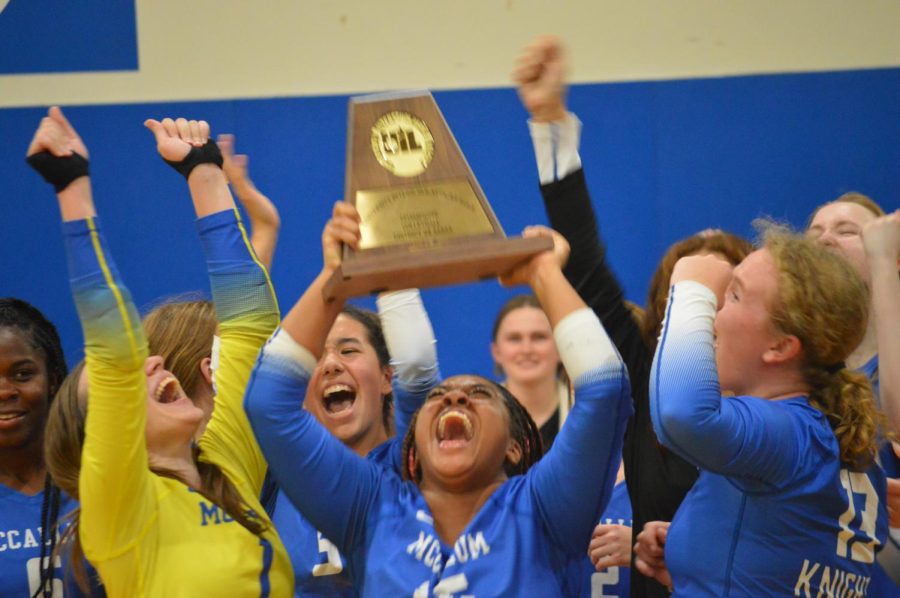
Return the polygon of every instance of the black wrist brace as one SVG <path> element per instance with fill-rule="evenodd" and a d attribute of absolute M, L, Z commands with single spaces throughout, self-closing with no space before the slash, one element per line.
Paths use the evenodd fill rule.
<path fill-rule="evenodd" d="M 65 189 L 72 181 L 83 176 L 89 176 L 89 162 L 85 157 L 76 152 L 69 156 L 60 157 L 52 155 L 49 151 L 43 151 L 27 157 L 26 162 L 48 182 L 53 185 L 56 192 L 58 193 Z"/>
<path fill-rule="evenodd" d="M 198 147 L 192 146 L 188 154 L 180 161 L 172 161 L 164 159 L 164 161 L 180 173 L 187 179 L 194 168 L 200 164 L 209 163 L 214 164 L 220 168 L 223 166 L 223 157 L 217 145 L 212 139 L 208 139 L 205 145 Z"/>

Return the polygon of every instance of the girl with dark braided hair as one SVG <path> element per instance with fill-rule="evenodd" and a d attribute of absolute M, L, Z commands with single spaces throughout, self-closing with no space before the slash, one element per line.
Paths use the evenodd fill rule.
<path fill-rule="evenodd" d="M 245 397 L 245 408 L 266 457 L 283 491 L 306 518 L 336 545 L 345 557 L 355 589 L 363 596 L 523 595 L 546 596 L 572 595 L 566 571 L 572 562 L 582 559 L 592 530 L 609 499 L 621 453 L 624 425 L 631 413 L 630 391 L 625 367 L 596 317 L 584 304 L 560 271 L 569 251 L 563 238 L 554 236 L 555 249 L 536 256 L 502 279 L 507 284 L 530 284 L 550 320 L 563 363 L 574 381 L 576 401 L 562 430 L 543 459 L 539 431 L 524 409 L 507 390 L 477 374 L 447 377 L 430 391 L 405 436 L 403 474 L 358 456 L 331 435 L 307 412 L 297 410 L 297 401 L 306 391 L 327 333 L 340 310 L 340 301 L 326 302 L 321 291 L 340 261 L 342 242 L 355 248 L 359 238 L 358 215 L 339 206 L 322 237 L 325 267 L 287 316 L 261 353 Z M 554 235 L 549 229 L 532 228 L 525 236 Z"/>
<path fill-rule="evenodd" d="M 13 298 L 1 298 L 0 303 L 0 533 L 0 596 L 62 596 L 62 574 L 52 555 L 56 542 L 56 523 L 59 516 L 72 508 L 74 502 L 59 491 L 47 473 L 43 456 L 43 439 L 49 406 L 67 371 L 59 337 L 55 328 L 38 309 L 24 301 Z"/>

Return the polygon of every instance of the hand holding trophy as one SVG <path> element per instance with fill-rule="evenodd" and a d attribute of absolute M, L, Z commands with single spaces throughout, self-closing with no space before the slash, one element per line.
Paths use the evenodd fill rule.
<path fill-rule="evenodd" d="M 507 238 L 430 93 L 426 92 L 407 92 L 358 97 L 350 101 L 345 199 L 359 211 L 361 236 L 358 249 L 344 248 L 343 262 L 324 289 L 327 299 L 342 298 L 405 288 L 422 288 L 494 278 L 510 270 L 533 255 L 553 247 L 548 238 Z"/>

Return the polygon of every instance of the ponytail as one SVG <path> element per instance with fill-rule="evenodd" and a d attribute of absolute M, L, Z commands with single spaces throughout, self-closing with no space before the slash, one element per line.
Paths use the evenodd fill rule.
<path fill-rule="evenodd" d="M 805 373 L 805 378 L 812 388 L 809 398 L 810 403 L 825 414 L 839 443 L 840 461 L 854 471 L 862 471 L 874 462 L 877 450 L 879 429 L 886 429 L 884 416 L 878 410 L 871 385 L 866 375 L 845 368 L 831 372 L 822 368 L 809 368 Z"/>

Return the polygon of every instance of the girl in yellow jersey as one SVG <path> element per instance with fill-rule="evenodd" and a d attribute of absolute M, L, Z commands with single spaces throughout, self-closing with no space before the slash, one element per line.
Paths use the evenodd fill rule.
<path fill-rule="evenodd" d="M 198 217 L 198 227 L 207 260 L 213 299 L 220 324 L 221 352 L 215 381 L 218 392 L 213 417 L 197 446 L 192 438 L 203 417 L 158 356 L 148 356 L 147 345 L 136 310 L 108 253 L 94 209 L 87 170 L 87 149 L 57 107 L 42 122 L 28 151 L 29 162 L 55 187 L 61 210 L 71 283 L 85 338 L 86 360 L 65 382 L 48 420 L 46 443 L 48 466 L 56 482 L 82 504 L 72 529 L 73 563 L 80 563 L 80 550 L 97 569 L 108 596 L 291 596 L 293 575 L 285 551 L 258 499 L 267 468 L 242 410 L 242 396 L 259 348 L 278 323 L 279 314 L 269 277 L 252 252 L 221 170 L 221 153 L 208 138 L 209 128 L 205 122 L 166 119 L 146 122 L 156 138 L 160 155 L 187 178 Z"/>

